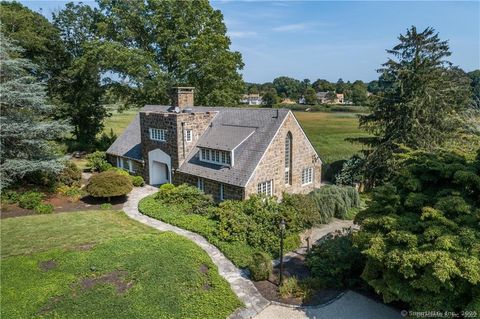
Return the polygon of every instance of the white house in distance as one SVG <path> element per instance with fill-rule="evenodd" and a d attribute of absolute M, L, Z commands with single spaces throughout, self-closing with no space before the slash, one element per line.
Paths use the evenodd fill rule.
<path fill-rule="evenodd" d="M 241 105 L 242 104 L 255 105 L 261 105 L 262 103 L 262 96 L 261 98 L 260 94 L 244 94 L 240 100 Z"/>

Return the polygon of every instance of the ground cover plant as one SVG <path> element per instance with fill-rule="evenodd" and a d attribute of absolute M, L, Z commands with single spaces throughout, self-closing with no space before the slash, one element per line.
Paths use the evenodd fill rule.
<path fill-rule="evenodd" d="M 279 223 L 282 217 L 286 220 L 287 227 L 285 236 L 285 250 L 289 251 L 299 246 L 299 232 L 306 227 L 303 223 L 304 218 L 297 216 L 302 212 L 292 211 L 288 205 L 279 204 L 275 198 L 266 198 L 254 196 L 245 201 L 235 201 L 227 200 L 216 206 L 210 198 L 194 187 L 185 185 L 175 186 L 165 183 L 157 193 L 141 200 L 139 204 L 139 210 L 144 214 L 197 233 L 203 236 L 211 243 L 215 245 L 236 265 L 243 268 L 251 265 L 253 253 L 262 252 L 268 253 L 272 257 L 277 257 L 279 252 Z"/>
<path fill-rule="evenodd" d="M 227 283 L 219 274 L 207 254 L 192 242 L 172 233 L 162 233 L 129 219 L 122 212 L 104 211 L 72 213 L 71 214 L 41 215 L 14 218 L 3 220 L 1 226 L 2 235 L 1 250 L 1 293 L 2 297 L 1 318 L 49 317 L 62 318 L 206 318 L 225 318 L 241 305 Z"/>

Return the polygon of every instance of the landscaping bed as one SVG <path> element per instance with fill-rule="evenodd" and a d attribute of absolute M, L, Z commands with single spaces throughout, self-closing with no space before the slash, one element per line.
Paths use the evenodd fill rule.
<path fill-rule="evenodd" d="M 161 233 L 130 219 L 120 212 L 98 211 L 72 214 L 38 215 L 2 220 L 1 265 L 1 292 L 2 298 L 1 317 L 8 318 L 45 317 L 68 318 L 225 318 L 241 305 L 228 284 L 218 273 L 216 267 L 205 252 L 189 240 L 169 232 Z"/>

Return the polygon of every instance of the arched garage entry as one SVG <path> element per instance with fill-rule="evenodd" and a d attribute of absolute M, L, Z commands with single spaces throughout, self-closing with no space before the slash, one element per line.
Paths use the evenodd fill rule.
<path fill-rule="evenodd" d="M 171 182 L 171 157 L 160 149 L 156 149 L 148 152 L 149 166 L 149 183 L 152 185 L 158 185 Z"/>

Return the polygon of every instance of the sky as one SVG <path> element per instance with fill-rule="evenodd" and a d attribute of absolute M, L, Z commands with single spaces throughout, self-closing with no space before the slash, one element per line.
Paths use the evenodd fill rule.
<path fill-rule="evenodd" d="M 232 43 L 230 49 L 241 52 L 245 66 L 241 72 L 245 81 L 258 83 L 269 82 L 279 76 L 290 76 L 301 80 L 307 78 L 313 81 L 319 78 L 335 81 L 341 78 L 345 81 L 353 81 L 357 80 L 370 81 L 378 78 L 376 71 L 388 57 L 385 50 L 393 47 L 397 42 L 397 37 L 413 24 L 420 30 L 430 26 L 438 32 L 441 39 L 449 41 L 452 54 L 450 61 L 467 71 L 480 69 L 480 1 L 299 1 L 256 1 L 212 0 L 211 5 L 222 12 Z M 52 13 L 62 9 L 67 1 L 25 1 L 19 1 L 33 10 L 40 12 L 50 19 Z M 95 5 L 95 1 L 82 1 L 86 4 Z"/>

